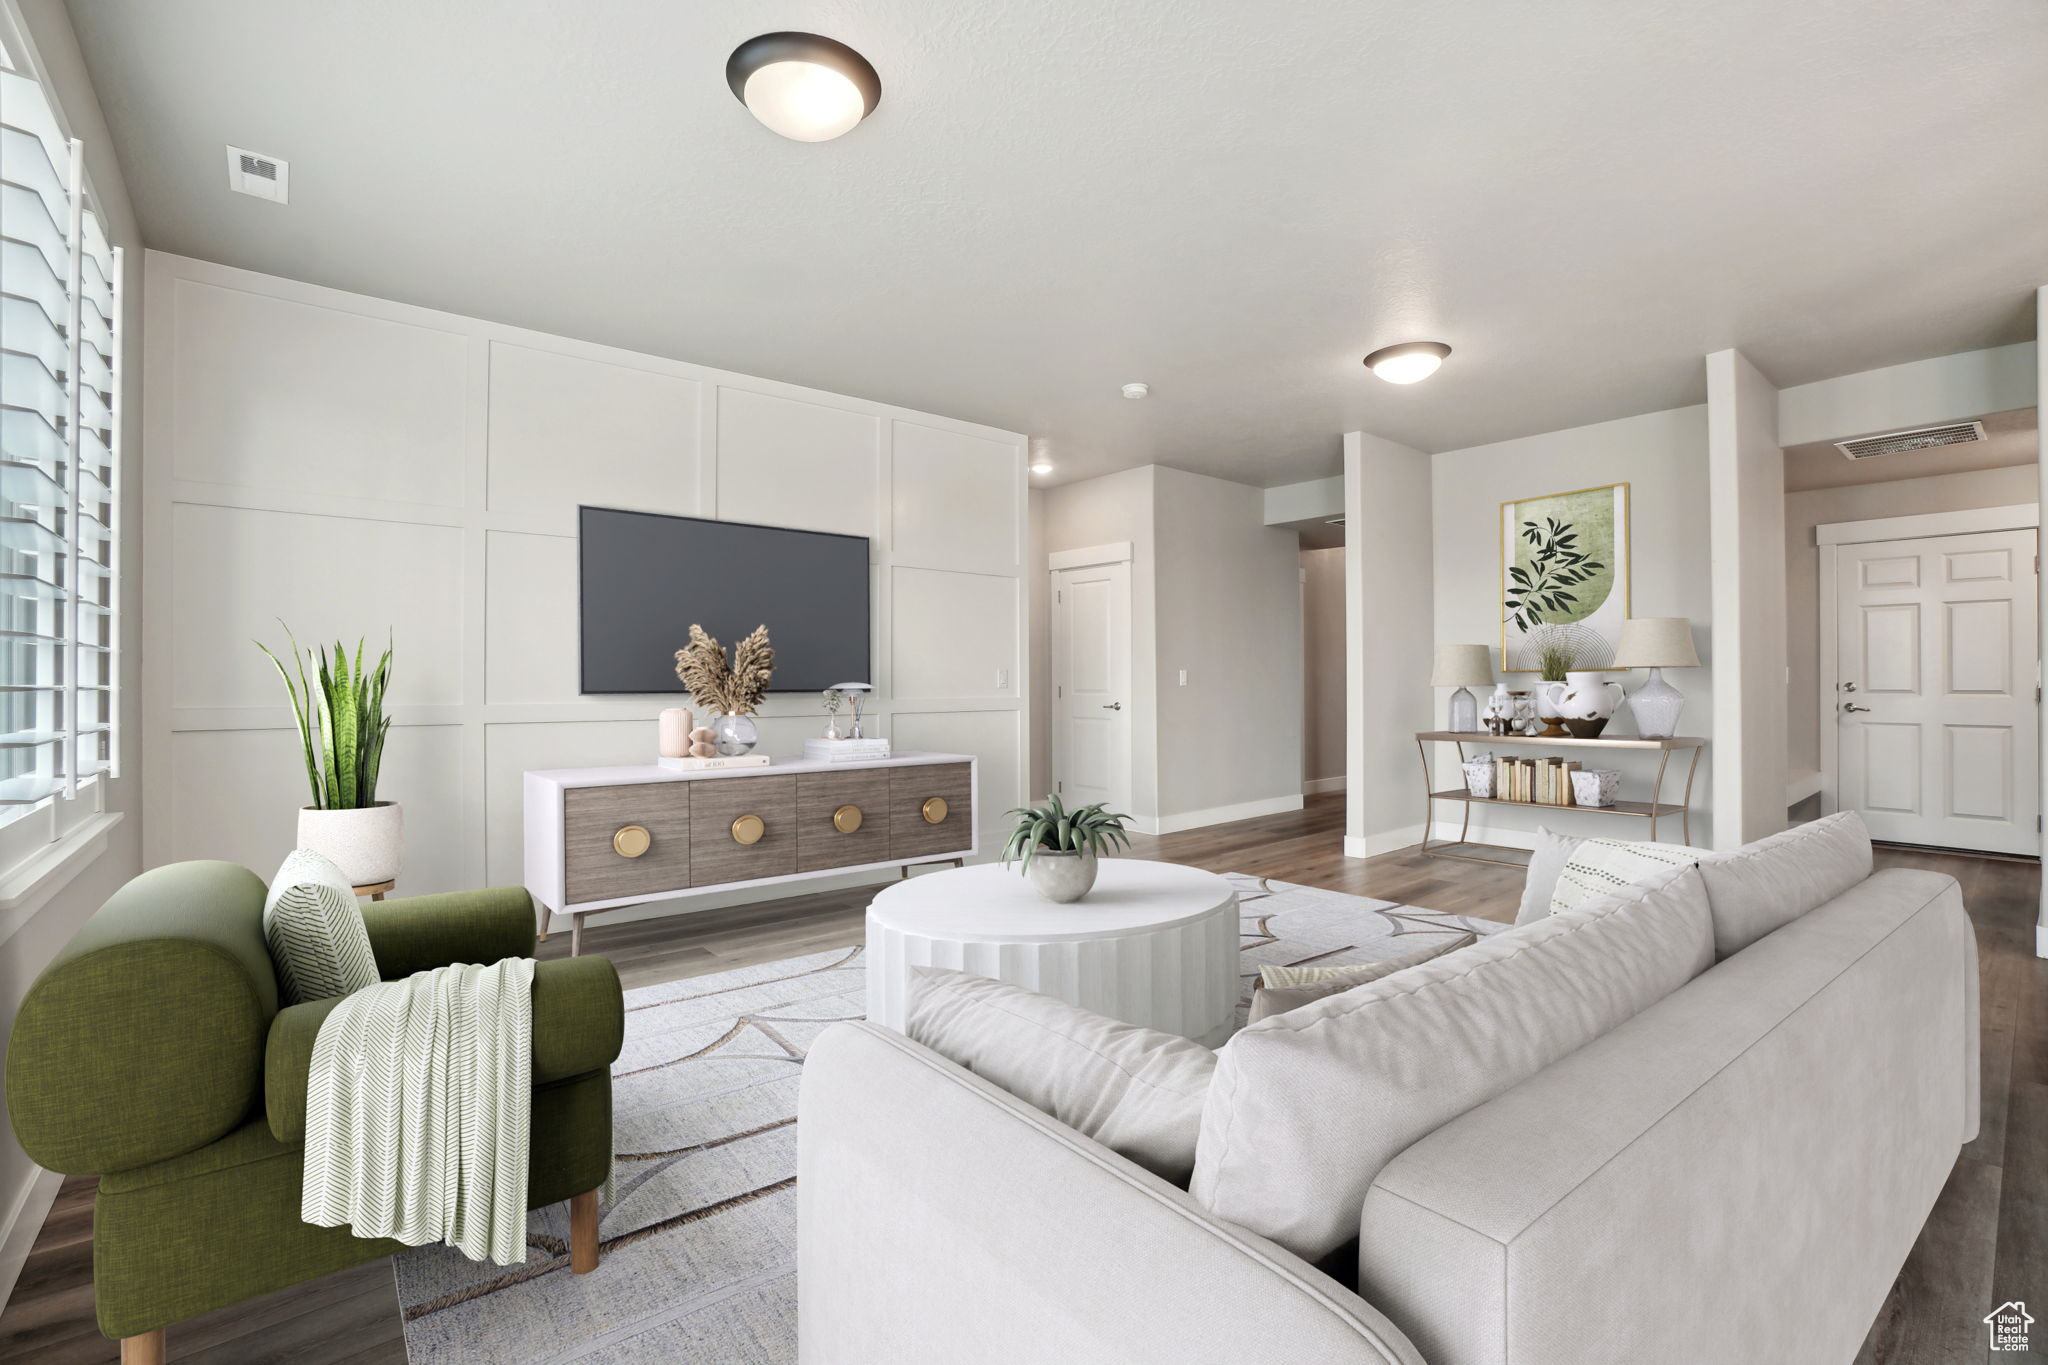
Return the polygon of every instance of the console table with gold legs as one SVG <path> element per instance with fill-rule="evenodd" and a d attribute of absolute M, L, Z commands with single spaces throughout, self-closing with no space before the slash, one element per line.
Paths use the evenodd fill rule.
<path fill-rule="evenodd" d="M 1531 736 L 1497 736 L 1484 732 L 1431 731 L 1416 734 L 1425 779 L 1426 815 L 1421 852 L 1430 856 L 1521 867 L 1520 860 L 1446 851 L 1457 847 L 1526 854 L 1526 849 L 1469 841 L 1472 806 L 1478 804 L 1532 808 L 1547 812 L 1573 811 L 1648 819 L 1648 840 L 1656 841 L 1659 821 L 1679 817 L 1683 842 L 1690 842 L 1690 797 L 1705 739 L 1689 737 L 1652 738 L 1626 737 L 1583 739 Z M 1466 745 L 1548 749 L 1564 755 L 1593 750 L 1658 752 L 1659 759 L 1649 801 L 1617 801 L 1607 806 L 1562 805 L 1470 795 L 1463 787 L 1435 791 L 1428 746 L 1435 741 L 1457 746 L 1460 764 L 1466 760 Z M 1435 804 L 1440 801 L 1463 802 L 1463 820 L 1459 840 L 1431 840 Z M 1690 751 L 1681 798 L 1676 804 L 1664 800 L 1665 779 L 1673 753 Z"/>

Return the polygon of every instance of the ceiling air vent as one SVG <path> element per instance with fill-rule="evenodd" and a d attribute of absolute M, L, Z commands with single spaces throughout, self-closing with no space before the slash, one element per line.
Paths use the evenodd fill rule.
<path fill-rule="evenodd" d="M 1921 428 L 1856 438 L 1834 443 L 1848 459 L 1858 460 L 1931 448 L 1984 441 L 1986 437 L 1983 425 L 1974 421 Z"/>
<path fill-rule="evenodd" d="M 226 149 L 230 187 L 233 191 L 280 203 L 288 203 L 289 183 L 289 165 L 285 160 L 229 145 Z"/>

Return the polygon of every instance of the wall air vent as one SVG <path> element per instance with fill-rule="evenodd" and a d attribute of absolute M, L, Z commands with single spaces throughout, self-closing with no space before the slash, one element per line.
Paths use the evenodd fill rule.
<path fill-rule="evenodd" d="M 1973 421 L 1920 428 L 1855 438 L 1834 443 L 1848 459 L 1857 460 L 1938 447 L 1979 442 L 1986 440 L 1983 424 Z"/>
<path fill-rule="evenodd" d="M 284 159 L 231 146 L 226 147 L 230 190 L 279 203 L 287 203 L 289 191 L 289 165 Z"/>

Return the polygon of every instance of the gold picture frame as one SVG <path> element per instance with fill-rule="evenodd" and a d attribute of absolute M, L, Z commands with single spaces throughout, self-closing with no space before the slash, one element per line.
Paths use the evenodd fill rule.
<path fill-rule="evenodd" d="M 1519 647 L 1539 628 L 1571 625 L 1593 630 L 1612 648 L 1618 639 L 1619 625 L 1632 611 L 1632 568 L 1630 556 L 1631 487 L 1627 481 L 1503 501 L 1500 506 L 1496 608 L 1500 619 L 1500 666 L 1503 673 L 1538 672 L 1519 658 Z"/>

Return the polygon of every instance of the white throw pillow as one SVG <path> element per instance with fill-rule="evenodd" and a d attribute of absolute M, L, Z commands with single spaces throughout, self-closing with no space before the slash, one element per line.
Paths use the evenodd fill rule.
<path fill-rule="evenodd" d="M 1707 852 L 1684 845 L 1596 838 L 1582 841 L 1566 861 L 1557 878 L 1548 912 L 1553 914 L 1574 909 L 1616 891 L 1666 875 L 1671 868 L 1699 863 Z"/>
<path fill-rule="evenodd" d="M 286 1002 L 294 1004 L 344 995 L 377 983 L 380 979 L 359 902 L 348 879 L 332 861 L 312 850 L 298 849 L 286 857 L 272 883 L 264 906 L 263 929 Z"/>
<path fill-rule="evenodd" d="M 1472 945 L 1479 935 L 1468 931 L 1436 940 L 1399 957 L 1371 963 L 1331 967 L 1264 965 L 1249 1008 L 1248 1021 L 1252 1023 L 1379 979 Z"/>
<path fill-rule="evenodd" d="M 1713 963 L 1713 932 L 1700 872 L 1689 866 L 1654 884 L 1635 887 L 1576 910 L 1483 938 L 1470 948 L 1246 1027 L 1221 1049 L 1204 1107 L 1191 1192 L 1212 1211 L 1315 1261 L 1356 1235 L 1366 1192 L 1385 1163 L 1443 1123 L 1497 1096 L 1665 997 Z"/>
<path fill-rule="evenodd" d="M 913 971 L 906 1035 L 1160 1176 L 1184 1185 L 1193 1167 L 1204 1096 L 1216 1065 L 1216 1053 L 1186 1038 L 1127 1024 L 1015 985 L 948 969 L 919 967 Z"/>
<path fill-rule="evenodd" d="M 1558 834 L 1540 826 L 1536 833 L 1536 845 L 1531 855 L 1523 893 L 1515 921 L 1517 925 L 1547 916 L 1551 911 L 1551 902 L 1557 880 L 1569 856 L 1586 840 Z"/>
<path fill-rule="evenodd" d="M 1870 837 L 1859 813 L 1850 810 L 1797 826 L 1701 863 L 1713 919 L 1717 957 L 1725 958 L 1838 896 L 1872 875 L 1874 864 Z"/>

